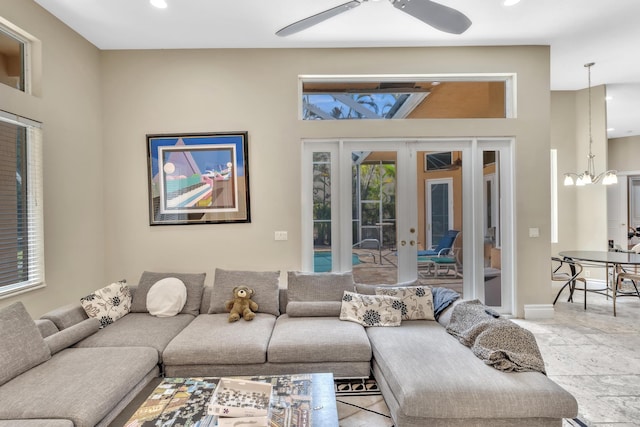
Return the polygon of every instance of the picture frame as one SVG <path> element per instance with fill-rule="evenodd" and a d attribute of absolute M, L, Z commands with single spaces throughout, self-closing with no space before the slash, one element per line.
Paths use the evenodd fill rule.
<path fill-rule="evenodd" d="M 149 221 L 150 225 L 177 225 L 227 223 L 251 223 L 250 212 L 248 148 L 248 132 L 228 132 L 169 134 L 146 134 L 147 146 L 147 153 Z"/>

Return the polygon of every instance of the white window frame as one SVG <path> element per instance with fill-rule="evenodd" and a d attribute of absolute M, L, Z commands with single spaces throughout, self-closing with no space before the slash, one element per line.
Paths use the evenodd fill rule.
<path fill-rule="evenodd" d="M 23 56 L 22 61 L 24 69 L 23 68 L 24 78 L 24 93 L 31 94 L 32 92 L 32 42 L 28 35 L 17 27 L 0 17 L 0 31 L 13 38 L 24 45 Z"/>
<path fill-rule="evenodd" d="M 41 288 L 45 286 L 44 255 L 43 197 L 42 139 L 40 123 L 8 113 L 0 111 L 0 121 L 26 128 L 27 132 L 26 142 L 27 146 L 27 191 L 29 266 L 27 280 L 20 282 L 0 287 L 0 299 L 20 294 L 32 290 Z"/>

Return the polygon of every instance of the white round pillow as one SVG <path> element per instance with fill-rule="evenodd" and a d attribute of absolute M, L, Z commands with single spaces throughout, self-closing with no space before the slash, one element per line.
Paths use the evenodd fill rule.
<path fill-rule="evenodd" d="M 173 277 L 169 277 L 157 281 L 149 290 L 147 296 L 147 308 L 149 313 L 154 316 L 161 317 L 169 317 L 174 316 L 180 312 L 186 303 L 187 295 L 186 287 L 180 279 Z"/>

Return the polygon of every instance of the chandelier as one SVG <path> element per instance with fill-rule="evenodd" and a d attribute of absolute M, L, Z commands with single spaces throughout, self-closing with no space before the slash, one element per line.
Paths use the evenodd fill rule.
<path fill-rule="evenodd" d="M 587 170 L 582 173 L 565 173 L 564 184 L 566 186 L 574 185 L 574 176 L 575 178 L 575 186 L 582 186 L 594 183 L 598 183 L 601 179 L 603 185 L 617 184 L 618 180 L 616 175 L 617 171 L 613 170 L 608 170 L 599 174 L 595 174 L 594 160 L 595 156 L 592 152 L 592 135 L 591 102 L 591 67 L 596 64 L 592 62 L 584 65 L 588 71 L 588 100 L 589 142 L 589 150 L 587 166 Z"/>

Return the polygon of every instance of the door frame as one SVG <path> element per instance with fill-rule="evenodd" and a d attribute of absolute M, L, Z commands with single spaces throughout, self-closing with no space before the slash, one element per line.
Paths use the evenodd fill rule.
<path fill-rule="evenodd" d="M 500 179 L 500 213 L 502 247 L 501 254 L 503 283 L 501 293 L 502 306 L 494 308 L 501 313 L 512 313 L 515 306 L 516 292 L 515 285 L 515 240 L 514 149 L 515 139 L 510 137 L 463 138 L 366 138 L 303 139 L 302 144 L 302 187 L 301 250 L 303 271 L 313 271 L 313 205 L 312 192 L 308 190 L 313 183 L 312 153 L 319 151 L 332 152 L 332 173 L 336 179 L 331 179 L 332 199 L 332 221 L 336 221 L 332 227 L 333 272 L 351 271 L 351 233 L 351 151 L 397 151 L 396 197 L 402 204 L 396 216 L 397 223 L 398 283 L 409 281 L 417 278 L 417 200 L 417 154 L 421 151 L 461 151 L 467 161 L 463 162 L 462 174 L 463 198 L 465 202 L 462 221 L 465 236 L 472 236 L 463 240 L 463 257 L 466 261 L 463 277 L 463 291 L 465 299 L 484 298 L 484 255 L 483 176 L 482 151 L 500 151 L 499 173 Z"/>

